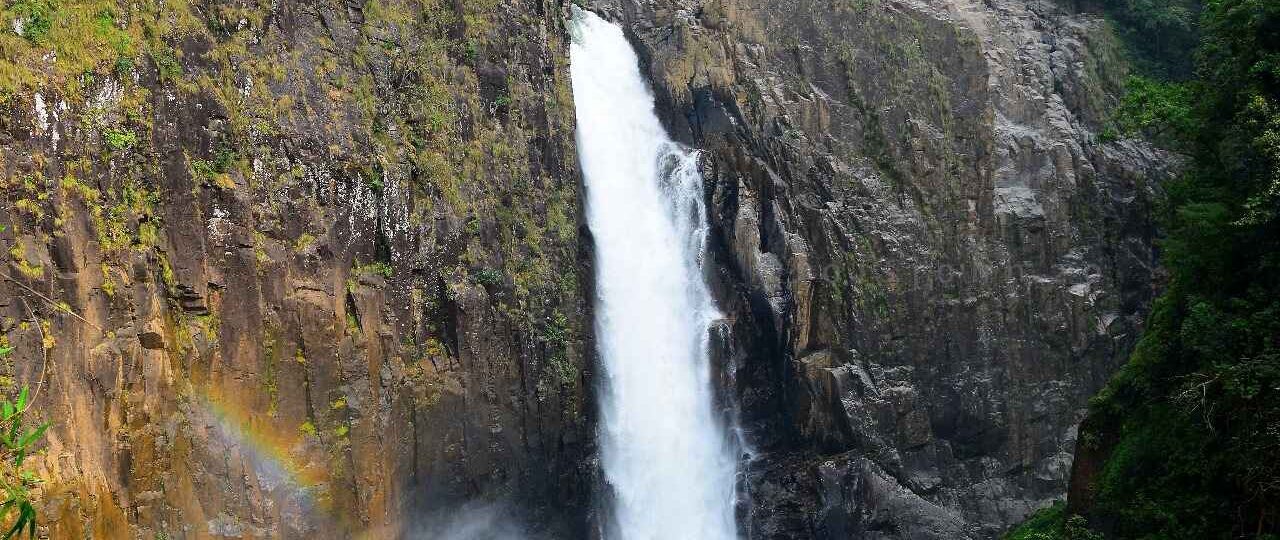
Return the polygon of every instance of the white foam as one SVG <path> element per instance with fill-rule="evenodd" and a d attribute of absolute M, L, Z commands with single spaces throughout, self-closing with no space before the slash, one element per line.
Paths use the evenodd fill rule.
<path fill-rule="evenodd" d="M 736 463 L 734 445 L 720 415 L 715 412 L 708 356 L 709 326 L 719 315 L 705 283 L 701 266 L 708 228 L 696 153 L 671 141 L 655 116 L 653 99 L 638 69 L 637 57 L 618 27 L 575 7 L 571 53 L 571 72 L 577 113 L 579 154 L 587 190 L 587 218 L 596 243 L 596 328 L 603 365 L 600 438 L 603 473 L 613 492 L 612 522 L 606 534 L 627 540 L 736 539 L 734 512 Z"/>

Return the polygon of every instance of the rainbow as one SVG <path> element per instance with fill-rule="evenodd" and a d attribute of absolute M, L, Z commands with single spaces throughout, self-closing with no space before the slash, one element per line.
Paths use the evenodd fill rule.
<path fill-rule="evenodd" d="M 337 512 L 327 491 L 329 476 L 326 465 L 306 459 L 304 434 L 300 430 L 280 429 L 261 411 L 250 411 L 236 401 L 224 399 L 216 389 L 195 387 L 187 403 L 194 405 L 187 416 L 194 422 L 201 422 L 210 429 L 210 435 L 230 449 L 234 448 L 252 465 L 259 481 L 265 491 L 275 494 L 283 493 L 302 512 L 339 525 L 348 530 L 359 529 L 345 513 Z"/>

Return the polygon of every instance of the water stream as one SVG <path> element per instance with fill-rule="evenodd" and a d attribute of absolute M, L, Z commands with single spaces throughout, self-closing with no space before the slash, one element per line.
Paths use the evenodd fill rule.
<path fill-rule="evenodd" d="M 735 448 L 715 405 L 708 356 L 708 326 L 720 316 L 704 280 L 702 265 L 706 248 L 707 224 L 696 152 L 671 141 L 655 114 L 653 97 L 639 70 L 637 57 L 620 28 L 591 13 L 576 9 L 572 24 L 571 71 L 578 126 L 578 148 L 587 190 L 587 219 L 596 244 L 596 330 L 603 364 L 600 429 L 602 468 L 612 494 L 606 536 L 626 540 L 735 539 Z"/>

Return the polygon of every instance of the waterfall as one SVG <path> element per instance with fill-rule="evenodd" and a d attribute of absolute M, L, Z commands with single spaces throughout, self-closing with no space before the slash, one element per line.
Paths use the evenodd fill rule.
<path fill-rule="evenodd" d="M 602 468 L 612 493 L 608 537 L 639 540 L 736 539 L 735 516 L 735 448 L 715 407 L 708 356 L 708 326 L 720 317 L 702 274 L 708 226 L 696 153 L 671 141 L 655 115 L 653 97 L 640 73 L 637 58 L 619 27 L 575 6 L 570 55 L 580 161 L 585 178 L 587 219 L 596 243 L 596 328 L 602 363 L 600 437 Z"/>

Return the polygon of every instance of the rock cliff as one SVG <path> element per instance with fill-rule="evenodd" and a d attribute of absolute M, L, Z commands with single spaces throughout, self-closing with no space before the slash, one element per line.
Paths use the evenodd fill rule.
<path fill-rule="evenodd" d="M 566 6 L 552 0 L 259 2 L 162 0 L 138 2 L 7 2 L 0 46 L 0 143 L 4 260 L 0 289 L 0 344 L 17 347 L 0 371 L 6 393 L 23 384 L 35 388 L 38 415 L 55 423 L 36 465 L 43 477 L 42 533 L 52 538 L 324 538 L 436 536 L 421 524 L 466 520 L 466 510 L 479 507 L 551 537 L 584 537 L 594 474 L 591 389 L 590 242 L 583 230 L 567 64 Z"/>
<path fill-rule="evenodd" d="M 714 277 L 727 314 L 720 361 L 729 399 L 754 449 L 742 486 L 751 499 L 740 509 L 750 538 L 989 538 L 1064 492 L 1083 406 L 1129 352 L 1142 326 L 1156 280 L 1150 215 L 1155 186 L 1174 160 L 1138 143 L 1111 140 L 1102 126 L 1127 73 L 1119 46 L 1101 17 L 1047 1 L 1013 0 L 599 0 L 593 7 L 623 22 L 645 60 L 665 122 L 679 138 L 702 149 L 720 270 Z"/>
<path fill-rule="evenodd" d="M 444 535 L 425 523 L 517 523 L 532 536 L 587 538 L 596 484 L 592 391 L 591 240 L 582 223 L 566 53 L 568 4 L 554 0 L 333 2 L 153 0 L 139 3 L 14 1 L 7 4 L 0 44 L 0 176 L 4 255 L 0 292 L 0 344 L 18 349 L 0 368 L 2 390 L 33 386 L 40 417 L 56 421 L 37 466 L 45 478 L 42 513 L 50 538 L 388 537 Z M 622 23 L 639 51 L 672 135 L 701 149 L 713 229 L 712 282 L 726 316 L 716 345 L 725 405 L 752 445 L 743 477 L 742 521 L 751 538 L 988 538 L 1064 492 L 1080 412 L 1134 344 L 1157 281 L 1150 215 L 1155 186 L 1174 160 L 1143 145 L 1106 137 L 1105 119 L 1126 74 L 1119 46 L 1100 17 L 1046 0 L 593 0 L 582 2 Z"/>

